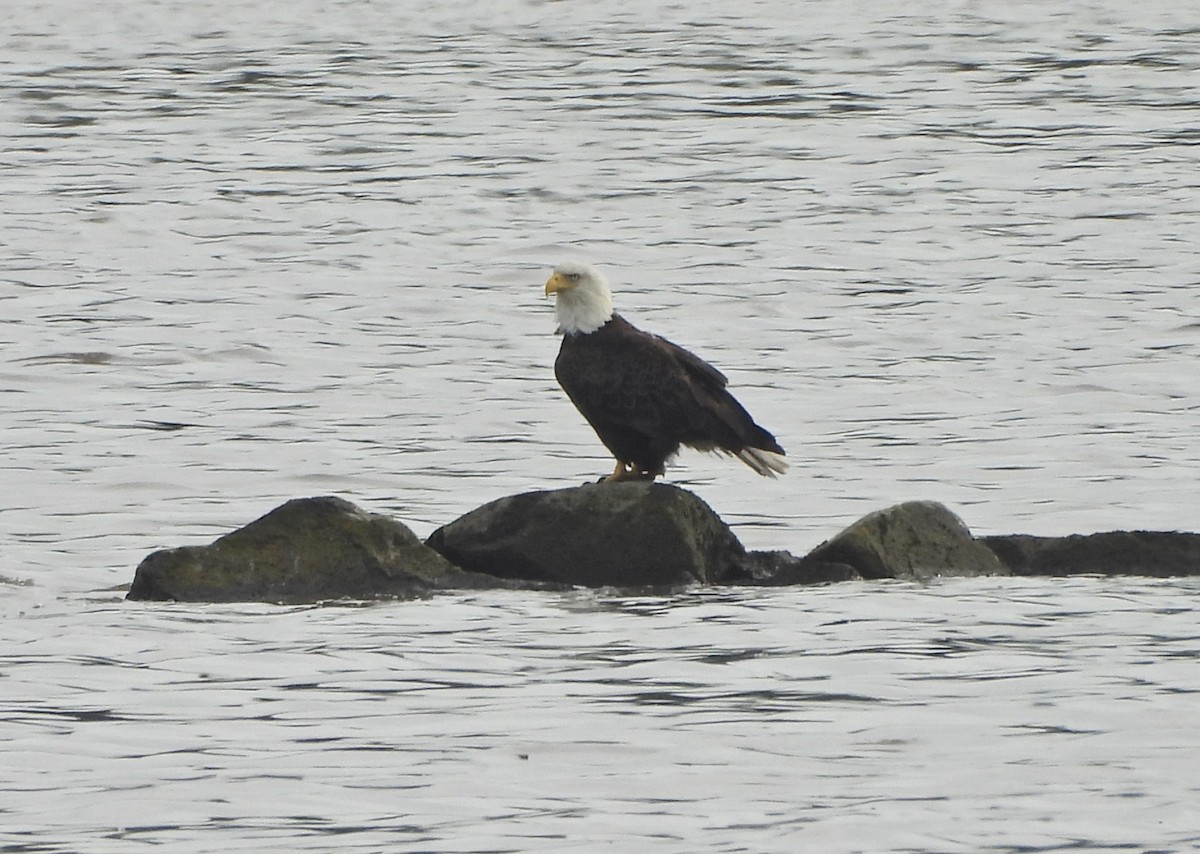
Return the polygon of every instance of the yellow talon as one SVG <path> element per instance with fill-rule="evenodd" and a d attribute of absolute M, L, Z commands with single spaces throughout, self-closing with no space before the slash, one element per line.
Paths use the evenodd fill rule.
<path fill-rule="evenodd" d="M 632 467 L 622 461 L 618 460 L 612 473 L 604 479 L 604 482 L 617 482 L 629 478 Z"/>
<path fill-rule="evenodd" d="M 628 463 L 618 460 L 613 472 L 607 477 L 603 478 L 603 482 L 618 482 L 628 480 L 654 480 L 655 476 L 649 472 L 632 463 Z"/>

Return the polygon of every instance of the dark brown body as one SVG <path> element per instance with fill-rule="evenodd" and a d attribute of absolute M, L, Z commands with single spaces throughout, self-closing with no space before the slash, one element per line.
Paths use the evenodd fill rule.
<path fill-rule="evenodd" d="M 684 445 L 706 451 L 723 451 L 735 455 L 749 447 L 783 455 L 783 450 L 770 433 L 758 425 L 726 389 L 727 379 L 721 372 L 688 351 L 660 337 L 640 331 L 615 313 L 610 321 L 592 333 L 565 333 L 555 367 L 557 380 L 619 463 L 628 463 L 650 477 L 663 474 L 665 463 Z"/>

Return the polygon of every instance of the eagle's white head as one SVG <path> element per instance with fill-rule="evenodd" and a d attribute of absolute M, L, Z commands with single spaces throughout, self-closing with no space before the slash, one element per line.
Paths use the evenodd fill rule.
<path fill-rule="evenodd" d="M 545 295 L 556 295 L 555 310 L 561 333 L 588 333 L 596 331 L 609 321 L 613 316 L 612 293 L 604 276 L 595 266 L 577 262 L 567 262 L 556 267 L 545 286 Z"/>

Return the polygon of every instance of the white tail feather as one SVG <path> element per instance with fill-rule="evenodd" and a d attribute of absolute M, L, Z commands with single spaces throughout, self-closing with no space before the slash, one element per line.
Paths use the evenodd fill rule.
<path fill-rule="evenodd" d="M 789 465 L 783 455 L 777 453 L 756 448 L 746 447 L 734 455 L 760 475 L 773 478 L 788 471 Z"/>

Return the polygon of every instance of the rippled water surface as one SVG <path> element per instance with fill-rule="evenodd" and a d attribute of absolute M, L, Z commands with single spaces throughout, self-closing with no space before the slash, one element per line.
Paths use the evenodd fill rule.
<path fill-rule="evenodd" d="M 1200 528 L 1200 252 L 1200 16 L 1189 2 L 941 3 L 916 7 L 835 3 L 496 3 L 437 7 L 369 2 L 202 4 L 15 3 L 0 34 L 0 483 L 0 638 L 0 850 L 592 850 L 612 841 L 629 850 L 1185 850 L 1200 844 L 1196 799 L 1197 584 L 1184 580 L 977 581 L 689 594 L 672 600 L 509 594 L 322 609 L 138 606 L 121 601 L 137 561 L 158 547 L 205 542 L 295 496 L 334 493 L 427 532 L 485 501 L 520 490 L 573 485 L 610 469 L 602 448 L 553 382 L 554 322 L 540 287 L 555 261 L 580 255 L 606 267 L 626 316 L 699 352 L 728 372 L 740 399 L 787 447 L 793 473 L 767 482 L 730 460 L 685 452 L 669 478 L 700 493 L 752 547 L 805 551 L 862 513 L 911 498 L 945 501 L 978 533 Z"/>

